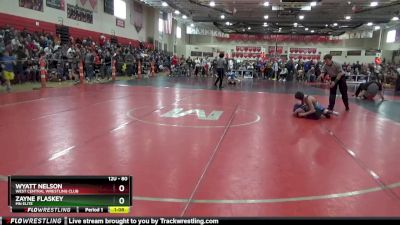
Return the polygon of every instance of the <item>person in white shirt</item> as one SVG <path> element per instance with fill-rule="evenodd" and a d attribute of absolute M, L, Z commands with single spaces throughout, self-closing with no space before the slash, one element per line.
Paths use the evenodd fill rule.
<path fill-rule="evenodd" d="M 197 76 L 200 70 L 201 64 L 201 62 L 199 58 L 196 58 L 195 63 L 195 76 Z"/>
<path fill-rule="evenodd" d="M 276 80 L 277 78 L 279 68 L 278 63 L 277 61 L 274 61 L 273 66 L 272 68 L 274 72 L 274 76 L 273 80 Z"/>
<path fill-rule="evenodd" d="M 288 71 L 286 67 L 284 65 L 281 69 L 281 71 L 279 77 L 279 81 L 281 81 L 286 82 L 287 74 L 288 76 Z"/>
<path fill-rule="evenodd" d="M 231 58 L 228 62 L 228 67 L 229 71 L 232 71 L 234 66 L 233 60 Z"/>

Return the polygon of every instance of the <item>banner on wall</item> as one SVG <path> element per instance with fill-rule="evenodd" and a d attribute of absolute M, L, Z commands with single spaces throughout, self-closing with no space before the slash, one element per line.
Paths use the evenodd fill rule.
<path fill-rule="evenodd" d="M 116 19 L 116 26 L 120 27 L 125 28 L 125 21 L 121 19 L 117 18 Z"/>
<path fill-rule="evenodd" d="M 247 41 L 252 42 L 257 41 L 261 41 L 294 42 L 299 42 L 310 43 L 308 42 L 321 43 L 331 42 L 333 43 L 338 42 L 341 40 L 334 39 L 328 36 L 308 35 L 259 35 L 237 34 L 230 34 L 229 37 L 224 38 L 218 37 L 219 42 L 220 41 L 242 41 L 246 42 Z"/>
<path fill-rule="evenodd" d="M 347 51 L 347 56 L 361 56 L 361 50 L 356 50 L 354 51 Z"/>
<path fill-rule="evenodd" d="M 365 52 L 365 56 L 377 56 L 377 54 L 381 53 L 381 50 L 377 50 L 375 49 L 373 50 L 366 50 Z"/>
<path fill-rule="evenodd" d="M 191 51 L 191 56 L 194 57 L 202 57 L 202 52 L 196 51 Z"/>
<path fill-rule="evenodd" d="M 108 14 L 114 15 L 114 0 L 104 0 L 104 12 Z"/>
<path fill-rule="evenodd" d="M 213 52 L 203 52 L 203 57 L 209 57 L 209 58 L 213 57 Z"/>
<path fill-rule="evenodd" d="M 373 36 L 373 31 L 355 31 L 353 32 L 346 32 L 345 34 L 341 35 L 338 37 L 340 40 L 353 39 L 370 38 L 374 37 Z"/>
<path fill-rule="evenodd" d="M 132 7 L 130 11 L 131 12 L 130 17 L 131 24 L 134 25 L 135 28 L 138 33 L 140 32 L 143 26 L 143 7 L 140 3 L 136 2 L 133 2 L 132 5 Z"/>
<path fill-rule="evenodd" d="M 76 5 L 82 8 L 86 9 L 90 11 L 97 12 L 98 0 L 76 0 Z"/>
<path fill-rule="evenodd" d="M 65 0 L 46 0 L 46 6 L 49 7 L 61 10 L 63 10 L 64 12 L 65 8 Z"/>
<path fill-rule="evenodd" d="M 163 30 L 165 34 L 172 34 L 172 17 L 173 19 L 172 13 L 168 13 L 164 12 L 162 14 L 162 19 L 164 23 L 163 26 Z"/>
<path fill-rule="evenodd" d="M 253 46 L 236 46 L 236 51 L 241 52 L 245 51 L 246 52 L 261 52 L 262 47 L 261 49 L 261 47 Z"/>
<path fill-rule="evenodd" d="M 193 35 L 202 35 L 216 37 L 229 37 L 229 34 L 226 34 L 220 31 L 212 29 L 207 28 L 195 27 L 187 26 L 186 29 L 186 34 Z"/>
<path fill-rule="evenodd" d="M 319 60 L 321 59 L 321 55 L 311 55 L 295 54 L 290 54 L 289 58 L 292 59 L 298 60 L 296 59 L 305 60 Z"/>
<path fill-rule="evenodd" d="M 341 56 L 342 55 L 342 51 L 330 51 L 330 55 L 335 56 Z"/>
<path fill-rule="evenodd" d="M 289 52 L 292 54 L 293 53 L 308 54 L 316 54 L 317 52 L 317 48 L 290 48 Z"/>
<path fill-rule="evenodd" d="M 276 49 L 276 54 L 282 54 L 283 52 L 283 46 L 269 46 L 268 49 L 268 53 L 271 54 L 275 54 L 275 47 Z"/>
<path fill-rule="evenodd" d="M 88 23 L 93 23 L 93 12 L 86 9 L 82 8 L 81 7 L 68 4 L 67 5 L 67 18 L 83 22 Z"/>
<path fill-rule="evenodd" d="M 19 0 L 19 6 L 21 7 L 43 12 L 43 0 Z"/>

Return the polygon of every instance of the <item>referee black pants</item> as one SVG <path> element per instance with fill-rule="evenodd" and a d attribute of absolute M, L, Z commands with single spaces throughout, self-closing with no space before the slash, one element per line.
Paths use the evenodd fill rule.
<path fill-rule="evenodd" d="M 222 68 L 217 68 L 218 77 L 216 81 L 215 82 L 215 86 L 217 86 L 218 81 L 219 83 L 219 88 L 223 87 L 222 86 L 222 84 L 224 76 L 224 69 Z"/>
<path fill-rule="evenodd" d="M 345 76 L 342 76 L 340 80 L 336 83 L 334 87 L 330 88 L 329 106 L 328 108 L 329 110 L 333 110 L 334 109 L 337 91 L 337 87 L 339 86 L 340 94 L 341 92 L 343 102 L 346 108 L 346 110 L 349 109 L 348 96 L 347 91 L 347 87 L 346 80 Z M 336 77 L 332 77 L 331 80 L 334 81 L 335 81 Z"/>

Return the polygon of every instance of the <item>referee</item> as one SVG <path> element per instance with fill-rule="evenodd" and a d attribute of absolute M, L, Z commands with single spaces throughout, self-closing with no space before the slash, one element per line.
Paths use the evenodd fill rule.
<path fill-rule="evenodd" d="M 325 64 L 322 70 L 321 76 L 324 77 L 327 75 L 329 75 L 331 79 L 330 88 L 329 104 L 328 108 L 329 110 L 333 110 L 334 109 L 337 91 L 337 87 L 339 86 L 340 94 L 341 92 L 343 102 L 346 108 L 346 111 L 349 111 L 349 105 L 348 100 L 347 87 L 345 75 L 342 69 L 341 65 L 333 61 L 332 60 L 332 55 L 328 54 L 324 56 L 324 62 Z"/>

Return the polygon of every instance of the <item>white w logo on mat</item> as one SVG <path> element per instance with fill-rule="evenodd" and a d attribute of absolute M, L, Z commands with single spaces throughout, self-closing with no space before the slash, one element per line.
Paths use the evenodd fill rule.
<path fill-rule="evenodd" d="M 182 111 L 185 109 L 181 108 L 176 108 L 162 115 L 161 117 L 177 118 L 182 117 L 189 115 L 196 115 L 199 120 L 212 120 L 214 121 L 219 120 L 223 113 L 223 111 L 213 111 L 207 116 L 204 110 L 200 109 L 191 109 L 186 111 Z"/>

